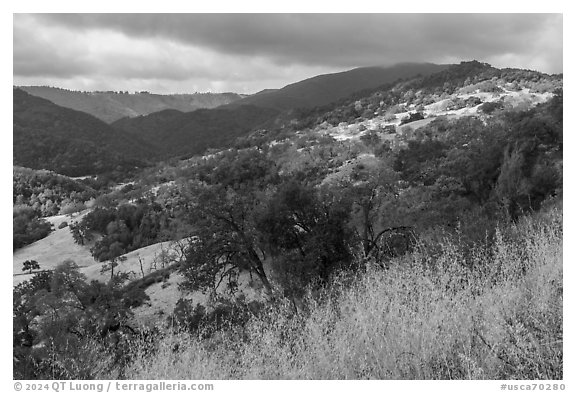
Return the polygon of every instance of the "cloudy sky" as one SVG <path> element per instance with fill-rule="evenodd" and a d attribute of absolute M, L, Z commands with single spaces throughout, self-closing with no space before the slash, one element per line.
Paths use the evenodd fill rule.
<path fill-rule="evenodd" d="M 445 63 L 476 59 L 500 67 L 528 68 L 550 73 L 563 73 L 562 14 L 219 14 L 13 14 L 13 69 L 15 85 L 49 85 L 78 90 L 146 90 L 157 93 L 188 92 L 200 91 L 253 93 L 265 88 L 278 88 L 290 83 L 323 73 L 337 72 L 361 66 L 386 65 L 407 61 Z"/>

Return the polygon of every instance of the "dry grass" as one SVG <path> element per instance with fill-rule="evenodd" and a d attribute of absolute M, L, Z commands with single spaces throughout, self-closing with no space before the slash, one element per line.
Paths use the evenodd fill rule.
<path fill-rule="evenodd" d="M 78 265 L 83 267 L 95 265 L 97 263 L 93 258 L 89 250 L 93 243 L 81 246 L 74 242 L 69 227 L 61 228 L 57 228 L 61 222 L 66 221 L 70 224 L 81 219 L 88 212 L 75 215 L 71 218 L 63 215 L 58 216 L 48 217 L 47 220 L 54 225 L 55 230 L 46 237 L 13 252 L 13 284 L 14 286 L 31 278 L 32 274 L 23 274 L 22 269 L 24 260 L 34 260 L 38 261 L 42 269 L 53 269 L 64 260 L 71 259 L 75 261 Z"/>
<path fill-rule="evenodd" d="M 309 297 L 296 316 L 290 303 L 281 301 L 267 312 L 241 328 L 231 328 L 208 340 L 172 332 L 162 339 L 156 352 L 140 356 L 127 370 L 126 378 L 135 379 L 561 379 L 563 366 L 562 341 L 562 213 L 553 209 L 499 232 L 493 247 L 464 251 L 457 240 L 445 241 L 435 247 L 434 254 L 424 247 L 417 253 L 395 261 L 387 270 L 373 265 L 354 277 L 339 277 L 324 296 Z"/>

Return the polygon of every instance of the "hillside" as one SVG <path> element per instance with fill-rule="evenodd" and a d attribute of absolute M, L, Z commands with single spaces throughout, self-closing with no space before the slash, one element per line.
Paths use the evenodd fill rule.
<path fill-rule="evenodd" d="M 563 371 L 563 330 L 562 213 L 554 210 L 524 220 L 516 226 L 506 229 L 512 237 L 500 240 L 492 249 L 474 248 L 474 262 L 487 268 L 471 275 L 461 262 L 473 257 L 455 241 L 441 238 L 437 250 L 425 248 L 394 262 L 386 270 L 373 265 L 350 277 L 338 277 L 334 285 L 324 290 L 319 301 L 310 294 L 304 298 L 306 312 L 293 313 L 288 300 L 278 302 L 255 315 L 248 309 L 213 336 L 208 328 L 200 334 L 185 332 L 167 333 L 159 339 L 154 351 L 147 350 L 147 342 L 139 342 L 137 359 L 129 366 L 127 379 L 259 379 L 356 380 L 360 379 L 395 380 L 561 380 L 567 376 Z M 438 269 L 428 265 L 431 256 L 437 260 Z"/>
<path fill-rule="evenodd" d="M 488 64 L 475 61 L 469 61 L 452 65 L 439 72 L 404 80 L 396 83 L 356 94 L 329 105 L 303 110 L 298 114 L 284 117 L 280 123 L 280 127 L 296 130 L 307 128 L 346 127 L 376 130 L 382 131 L 385 126 L 399 126 L 405 117 L 417 113 L 427 118 L 424 122 L 409 124 L 414 127 L 429 122 L 432 118 L 444 115 L 455 117 L 475 115 L 480 108 L 493 107 L 489 112 L 507 110 L 522 111 L 549 99 L 555 91 L 562 88 L 563 75 L 547 75 L 535 71 L 515 69 L 497 69 Z M 487 106 L 483 103 L 492 103 Z"/>
<path fill-rule="evenodd" d="M 303 107 L 312 107 L 328 104 L 363 90 L 372 88 L 404 78 L 420 75 L 426 75 L 443 70 L 448 66 L 431 64 L 412 64 L 408 63 L 389 67 L 373 67 L 359 68 L 341 73 L 322 75 L 292 84 L 278 90 L 267 89 L 217 109 L 196 111 L 187 113 L 171 109 L 133 118 L 124 118 L 112 123 L 113 127 L 132 135 L 140 137 L 148 143 L 155 146 L 164 158 L 175 155 L 186 156 L 202 153 L 206 148 L 228 147 L 235 138 L 244 136 L 260 127 L 265 127 L 282 111 Z"/>
<path fill-rule="evenodd" d="M 208 148 L 228 147 L 237 137 L 244 136 L 272 119 L 279 113 L 275 110 L 270 108 L 261 108 L 245 105 L 235 108 L 229 108 L 203 109 L 185 113 L 174 110 L 167 110 L 134 118 L 125 118 L 115 122 L 111 125 L 120 132 L 140 138 L 156 148 L 158 153 L 166 158 L 174 156 L 189 156 L 202 153 Z"/>
<path fill-rule="evenodd" d="M 14 166 L 13 171 L 13 205 L 26 205 L 30 207 L 40 216 L 53 216 L 59 214 L 65 214 L 78 211 L 83 209 L 83 204 L 92 198 L 96 197 L 98 192 L 85 183 L 47 170 L 36 170 Z"/>
<path fill-rule="evenodd" d="M 82 219 L 85 213 L 73 216 L 60 215 L 49 217 L 46 220 L 53 225 L 54 230 L 46 237 L 20 249 L 15 251 L 13 255 L 13 284 L 16 285 L 31 278 L 30 274 L 22 271 L 23 262 L 27 260 L 35 260 L 39 263 L 41 270 L 52 270 L 59 264 L 67 259 L 73 260 L 82 268 L 93 265 L 97 263 L 90 253 L 90 247 L 93 244 L 88 244 L 82 246 L 74 243 L 69 227 L 58 228 L 62 222 L 66 222 L 70 224 Z"/>
<path fill-rule="evenodd" d="M 228 106 L 252 105 L 283 110 L 298 108 L 307 108 L 325 105 L 339 100 L 362 90 L 375 88 L 381 85 L 390 83 L 402 78 L 410 78 L 420 75 L 428 75 L 445 69 L 448 65 L 439 65 L 428 63 L 403 63 L 388 67 L 364 67 L 338 73 L 321 75 L 291 84 L 277 90 L 266 90 L 234 102 Z"/>
<path fill-rule="evenodd" d="M 168 109 L 172 109 L 187 112 L 203 108 L 212 108 L 231 103 L 243 97 L 237 93 L 206 93 L 161 95 L 144 92 L 130 94 L 119 92 L 89 92 L 73 91 L 54 87 L 40 86 L 18 86 L 23 90 L 32 95 L 46 99 L 60 106 L 88 113 L 106 122 L 110 123 L 125 117 L 134 117 Z"/>
<path fill-rule="evenodd" d="M 65 175 L 80 176 L 121 169 L 125 170 L 145 164 L 144 157 L 150 157 L 153 152 L 152 147 L 144 143 L 137 137 L 114 129 L 102 121 L 88 114 L 59 106 L 45 99 L 33 96 L 19 89 L 13 89 L 13 164 L 35 169 L 48 169 Z"/>
<path fill-rule="evenodd" d="M 526 89 L 515 91 L 502 89 L 502 91 L 496 93 L 478 92 L 471 94 L 463 94 L 458 92 L 436 102 L 419 107 L 420 112 L 425 118 L 403 124 L 403 119 L 408 118 L 416 109 L 416 105 L 402 105 L 400 111 L 391 116 L 384 114 L 379 114 L 368 119 L 359 119 L 353 123 L 342 122 L 335 126 L 325 123 L 318 129 L 338 140 L 357 139 L 372 132 L 383 132 L 387 127 L 391 127 L 395 131 L 381 137 L 394 142 L 403 135 L 428 125 L 436 119 L 455 119 L 472 116 L 486 117 L 481 108 L 485 103 L 490 103 L 511 109 L 528 108 L 547 101 L 554 95 L 550 92 L 540 93 L 533 93 Z"/>
<path fill-rule="evenodd" d="M 160 157 L 188 158 L 156 163 L 119 184 L 78 191 L 68 181 L 50 189 L 35 185 L 41 174 L 24 174 L 14 183 L 21 208 L 47 213 L 48 199 L 55 193 L 82 202 L 97 191 L 93 210 L 72 228 L 61 228 L 13 253 L 13 272 L 15 287 L 14 337 L 15 371 L 28 378 L 138 378 L 161 375 L 225 378 L 288 378 L 539 379 L 562 378 L 562 315 L 563 77 L 524 70 L 500 69 L 474 61 L 449 66 L 437 73 L 409 78 L 360 92 L 324 106 L 279 113 L 276 109 L 244 105 L 190 112 L 167 110 L 114 122 L 114 131 L 152 144 Z M 23 261 L 34 258 L 49 271 L 20 275 Z M 69 255 L 78 265 L 55 266 L 63 255 Z M 65 217 L 47 217 L 54 224 Z M 32 367 L 42 361 L 46 368 Z"/>

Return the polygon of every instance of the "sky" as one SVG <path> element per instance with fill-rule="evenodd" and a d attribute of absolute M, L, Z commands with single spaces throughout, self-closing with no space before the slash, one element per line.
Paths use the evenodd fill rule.
<path fill-rule="evenodd" d="M 404 62 L 456 63 L 465 60 L 479 60 L 500 68 L 509 67 L 532 69 L 548 73 L 563 73 L 563 14 L 13 14 L 13 85 L 48 85 L 77 90 L 149 91 L 156 93 L 226 92 L 253 93 L 266 88 L 278 88 L 316 75 L 341 71 L 364 66 L 384 66 Z"/>

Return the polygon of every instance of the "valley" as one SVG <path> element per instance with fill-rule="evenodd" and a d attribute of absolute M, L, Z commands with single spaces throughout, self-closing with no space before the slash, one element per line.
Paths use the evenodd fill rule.
<path fill-rule="evenodd" d="M 147 92 L 136 92 L 132 93 L 108 91 L 94 92 L 81 92 L 43 86 L 18 86 L 24 91 L 32 95 L 46 99 L 60 106 L 79 111 L 86 112 L 107 123 L 111 123 L 126 117 L 135 117 L 170 109 L 187 112 L 203 108 L 212 108 L 231 103 L 242 98 L 242 96 L 234 93 L 223 93 L 219 94 L 207 93 L 160 95 Z"/>

